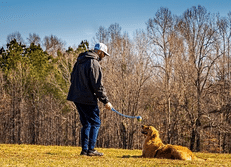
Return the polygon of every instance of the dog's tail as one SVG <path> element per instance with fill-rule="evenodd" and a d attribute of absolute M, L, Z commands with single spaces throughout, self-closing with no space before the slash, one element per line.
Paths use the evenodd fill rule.
<path fill-rule="evenodd" d="M 196 157 L 193 153 L 192 156 L 192 160 L 202 161 L 206 161 L 206 159 Z"/>

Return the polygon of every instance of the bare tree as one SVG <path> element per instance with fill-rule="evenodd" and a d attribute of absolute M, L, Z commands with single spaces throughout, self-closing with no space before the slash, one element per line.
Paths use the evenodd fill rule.
<path fill-rule="evenodd" d="M 30 32 L 29 37 L 28 39 L 27 37 L 27 39 L 29 43 L 29 44 L 34 43 L 36 45 L 40 44 L 41 40 L 41 38 L 39 37 L 40 36 L 34 33 L 32 35 Z"/>
<path fill-rule="evenodd" d="M 108 44 L 108 30 L 105 28 L 101 26 L 100 26 L 97 33 L 96 32 L 95 43 L 97 42 L 101 42 L 106 44 L 107 42 Z"/>
<path fill-rule="evenodd" d="M 57 50 L 62 51 L 65 45 L 65 42 L 64 42 L 56 36 L 52 35 L 50 36 L 45 36 L 44 38 L 44 42 L 45 50 L 50 54 L 54 56 L 57 56 L 57 51 L 59 51 Z"/>
<path fill-rule="evenodd" d="M 20 33 L 19 32 L 15 32 L 13 33 L 8 35 L 7 38 L 7 43 L 9 43 L 13 40 L 15 39 L 18 43 L 24 44 L 24 41 Z"/>
<path fill-rule="evenodd" d="M 171 143 L 171 129 L 171 122 L 172 124 L 171 117 L 171 83 L 172 63 L 172 59 L 173 53 L 170 46 L 170 37 L 173 32 L 174 22 L 173 17 L 170 10 L 166 8 L 160 8 L 156 13 L 154 18 L 149 20 L 147 24 L 148 36 L 150 40 L 150 44 L 153 45 L 153 53 L 155 57 L 155 58 L 152 59 L 155 61 L 154 66 L 159 68 L 159 69 L 162 74 L 163 79 L 162 81 L 164 86 L 165 87 L 161 88 L 164 93 L 165 91 L 164 95 L 166 100 L 163 102 L 166 107 L 167 111 L 166 110 L 167 115 L 168 125 L 166 126 L 167 130 L 167 139 L 168 143 Z"/>
<path fill-rule="evenodd" d="M 190 112 L 191 118 L 192 129 L 191 146 L 191 150 L 193 150 L 196 141 L 196 150 L 200 152 L 200 146 L 201 124 L 200 120 L 202 116 L 207 114 L 205 110 L 202 109 L 202 99 L 205 94 L 205 90 L 208 85 L 207 85 L 210 74 L 211 69 L 216 61 L 222 54 L 215 52 L 216 31 L 213 19 L 210 14 L 206 10 L 204 7 L 199 6 L 197 7 L 193 7 L 187 10 L 182 16 L 178 23 L 178 27 L 177 28 L 183 37 L 185 42 L 189 59 L 189 66 L 188 69 L 192 70 L 189 74 L 191 78 L 191 82 L 194 86 L 196 91 L 195 90 L 196 95 L 195 100 L 196 98 L 196 110 Z"/>
<path fill-rule="evenodd" d="M 210 134 L 217 134 L 217 142 L 219 146 L 219 152 L 225 152 L 228 147 L 227 140 L 230 135 L 230 123 L 226 120 L 230 117 L 229 110 L 229 105 L 231 100 L 229 95 L 230 89 L 230 55 L 229 57 L 230 49 L 230 40 L 231 34 L 229 21 L 227 17 L 222 17 L 218 14 L 216 18 L 217 31 L 217 35 L 218 39 L 216 43 L 216 49 L 219 54 L 221 54 L 221 58 L 216 62 L 215 66 L 212 71 L 213 78 L 218 82 L 210 82 L 214 86 L 209 90 L 212 92 L 209 96 L 213 105 L 211 105 L 211 110 L 209 111 L 210 115 L 210 124 L 206 126 L 206 130 L 210 129 Z"/>

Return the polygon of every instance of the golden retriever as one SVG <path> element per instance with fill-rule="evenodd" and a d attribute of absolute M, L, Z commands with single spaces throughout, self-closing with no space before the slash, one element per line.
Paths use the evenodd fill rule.
<path fill-rule="evenodd" d="M 159 137 L 159 132 L 152 126 L 147 126 L 143 125 L 142 127 L 142 131 L 141 131 L 146 137 L 145 141 L 144 141 L 142 153 L 142 157 L 147 158 L 160 158 L 171 159 L 188 160 L 192 160 L 196 159 L 199 160 L 187 147 L 183 147 L 183 146 L 167 144 L 168 145 L 163 144 L 161 139 Z"/>

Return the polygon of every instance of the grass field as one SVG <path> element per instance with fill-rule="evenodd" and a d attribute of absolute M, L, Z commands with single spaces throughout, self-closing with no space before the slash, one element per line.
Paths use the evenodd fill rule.
<path fill-rule="evenodd" d="M 106 167 L 127 167 L 125 166 L 134 167 L 152 167 L 156 166 L 173 167 L 173 166 L 177 167 L 181 166 L 200 167 L 206 166 L 211 167 L 231 167 L 231 154 L 223 154 L 201 153 L 194 153 L 199 157 L 207 160 L 203 162 L 197 161 L 189 161 L 171 160 L 150 158 L 135 158 L 131 156 L 136 156 L 141 155 L 142 151 L 140 150 L 131 150 L 115 149 L 97 148 L 97 150 L 104 153 L 104 157 L 98 157 L 80 156 L 81 147 L 54 146 L 27 145 L 18 145 L 0 144 L 0 166 L 3 167 L 9 166 L 26 167 L 74 167 L 78 166 L 85 167 L 83 166 Z M 127 158 L 122 158 L 125 154 Z"/>

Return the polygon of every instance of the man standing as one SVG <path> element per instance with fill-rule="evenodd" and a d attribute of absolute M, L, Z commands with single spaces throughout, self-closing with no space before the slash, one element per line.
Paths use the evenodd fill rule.
<path fill-rule="evenodd" d="M 103 156 L 103 153 L 98 152 L 94 149 L 96 142 L 101 122 L 99 115 L 100 111 L 97 104 L 98 100 L 105 104 L 105 108 L 111 110 L 112 106 L 106 94 L 105 88 L 103 87 L 102 80 L 102 71 L 99 62 L 101 60 L 106 56 L 111 56 L 107 52 L 107 47 L 104 43 L 99 43 L 95 45 L 94 50 L 90 50 L 80 54 L 78 57 L 71 74 L 71 84 L 68 95 L 67 99 L 74 102 L 79 113 L 80 119 L 82 125 L 81 134 L 81 140 L 82 150 L 80 155 L 99 156 Z"/>

